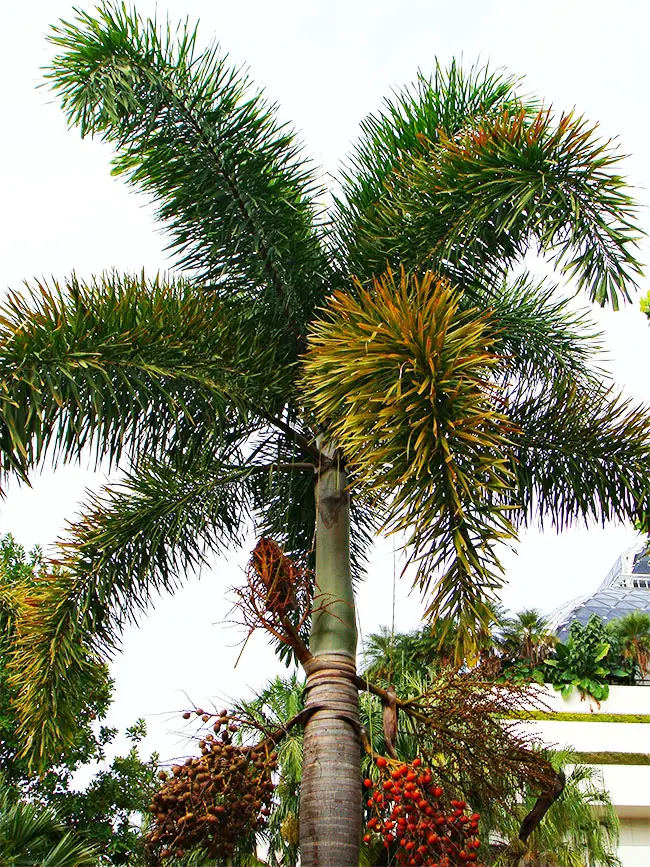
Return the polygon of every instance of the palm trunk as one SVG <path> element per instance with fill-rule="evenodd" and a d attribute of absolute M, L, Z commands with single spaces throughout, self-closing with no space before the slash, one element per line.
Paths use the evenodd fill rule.
<path fill-rule="evenodd" d="M 316 582 L 310 650 L 315 658 L 306 665 L 307 677 L 306 706 L 316 708 L 305 726 L 300 811 L 300 846 L 302 867 L 358 867 L 361 831 L 361 800 L 358 692 L 354 679 L 356 672 L 356 632 L 354 599 L 350 569 L 350 523 L 346 473 L 335 464 L 321 472 L 316 487 L 317 511 L 316 544 Z"/>

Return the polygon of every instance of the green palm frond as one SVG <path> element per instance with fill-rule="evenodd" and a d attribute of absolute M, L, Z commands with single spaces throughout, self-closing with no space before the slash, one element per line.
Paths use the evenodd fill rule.
<path fill-rule="evenodd" d="M 324 295 L 331 271 L 316 226 L 320 189 L 292 131 L 276 119 L 276 110 L 254 89 L 244 73 L 232 67 L 216 45 L 198 51 L 196 30 L 145 20 L 123 4 L 103 4 L 92 16 L 78 11 L 75 21 L 55 27 L 50 41 L 63 52 L 54 58 L 48 76 L 59 95 L 70 124 L 80 127 L 82 135 L 96 135 L 115 146 L 114 173 L 125 173 L 130 183 L 151 195 L 158 206 L 158 215 L 170 231 L 179 266 L 198 274 L 219 292 L 242 293 L 268 309 L 279 305 L 300 324 Z"/>
<path fill-rule="evenodd" d="M 18 704 L 26 746 L 24 751 L 37 766 L 52 756 L 74 736 L 77 683 L 83 683 L 81 674 L 93 664 L 97 655 L 113 651 L 124 626 L 146 608 L 154 591 L 172 591 L 190 571 L 201 566 L 208 551 L 217 552 L 239 542 L 251 509 L 246 479 L 254 469 L 225 466 L 204 453 L 192 463 L 188 461 L 159 463 L 146 459 L 119 483 L 94 497 L 61 546 L 60 571 L 33 589 L 26 588 L 23 615 L 17 620 L 18 638 L 12 649 L 9 664 L 19 697 Z"/>
<path fill-rule="evenodd" d="M 643 504 L 650 500 L 650 410 L 593 383 L 589 390 L 560 380 L 552 387 L 532 392 L 508 406 L 508 414 L 520 432 L 513 434 L 513 471 L 516 477 L 514 502 L 522 507 L 515 515 L 516 519 L 526 521 L 534 514 L 541 520 L 550 519 L 554 526 L 562 528 L 578 519 L 633 521 Z"/>
<path fill-rule="evenodd" d="M 492 324 L 495 331 L 495 348 L 502 358 L 505 382 L 512 388 L 531 389 L 567 376 L 590 383 L 603 374 L 594 364 L 594 360 L 603 352 L 601 335 L 586 310 L 576 310 L 571 298 L 560 294 L 556 285 L 524 273 L 516 278 L 488 287 L 466 289 L 461 304 L 490 310 Z"/>
<path fill-rule="evenodd" d="M 277 782 L 273 807 L 264 833 L 268 849 L 267 860 L 270 867 L 295 867 L 298 861 L 297 828 L 299 808 L 299 798 L 302 762 L 303 726 L 292 726 L 277 747 L 279 776 Z M 277 677 L 250 701 L 238 703 L 235 708 L 235 712 L 268 730 L 281 728 L 304 708 L 304 679 L 294 674 L 286 678 Z M 244 737 L 254 726 L 247 727 L 242 725 Z"/>
<path fill-rule="evenodd" d="M 564 790 L 524 845 L 518 839 L 519 828 L 522 820 L 535 803 L 538 794 L 527 791 L 523 803 L 503 805 L 493 802 L 482 811 L 482 836 L 487 840 L 491 831 L 506 842 L 499 853 L 492 856 L 488 861 L 496 867 L 518 867 L 524 858 L 533 867 L 551 864 L 555 867 L 620 867 L 621 863 L 616 854 L 619 831 L 618 818 L 609 796 L 605 790 L 599 773 L 593 767 L 576 765 L 567 776 Z M 575 760 L 570 753 L 558 753 L 552 759 L 556 766 L 570 764 Z"/>
<path fill-rule="evenodd" d="M 272 412 L 281 406 L 292 370 L 275 359 L 276 348 L 256 342 L 238 308 L 185 283 L 111 276 L 85 284 L 73 277 L 64 286 L 39 284 L 25 297 L 13 293 L 0 309 L 0 449 L 3 475 L 13 471 L 23 477 L 49 451 L 56 459 L 71 460 L 90 446 L 98 457 L 115 462 L 122 453 L 161 453 L 186 445 L 198 436 L 239 427 L 245 434 L 257 410 Z"/>
<path fill-rule="evenodd" d="M 73 832 L 67 830 L 52 810 L 12 797 L 0 779 L 0 863 L 9 867 L 18 867 L 37 864 L 41 867 L 95 867 L 99 862 L 99 853 L 92 847 L 76 839 Z"/>
<path fill-rule="evenodd" d="M 493 281 L 535 245 L 546 253 L 598 303 L 617 305 L 620 297 L 626 298 L 642 270 L 634 254 L 641 231 L 635 221 L 637 207 L 625 190 L 625 180 L 615 171 L 622 157 L 612 145 L 597 138 L 594 127 L 570 113 L 555 119 L 549 110 L 535 113 L 510 99 L 500 113 L 468 116 L 464 127 L 427 138 L 424 131 L 385 175 L 381 194 L 364 209 L 340 207 L 352 269 L 365 276 L 382 272 L 387 265 L 417 270 L 431 268 L 464 286 Z M 369 125 L 365 152 L 379 151 L 391 124 L 397 137 L 400 125 L 388 115 L 381 124 Z"/>
<path fill-rule="evenodd" d="M 514 92 L 519 79 L 477 65 L 466 71 L 454 60 L 446 70 L 437 61 L 434 73 L 429 79 L 420 73 L 414 86 L 405 88 L 392 99 L 385 99 L 382 112 L 366 117 L 361 124 L 361 138 L 355 146 L 343 175 L 343 189 L 337 204 L 335 223 L 340 256 L 352 273 L 366 278 L 385 269 L 385 261 L 368 260 L 364 236 L 366 221 L 371 220 L 386 192 L 387 184 L 404 163 L 428 152 L 431 142 L 437 142 L 441 136 L 453 137 L 486 117 L 495 117 L 506 109 L 519 110 L 522 104 Z"/>
<path fill-rule="evenodd" d="M 513 525 L 498 502 L 513 482 L 506 464 L 513 424 L 495 407 L 499 397 L 488 381 L 500 361 L 491 349 L 494 343 L 489 314 L 459 310 L 459 294 L 429 273 L 420 282 L 403 274 L 399 282 L 389 272 L 368 291 L 357 285 L 356 295 L 335 293 L 325 316 L 312 327 L 302 386 L 317 418 L 340 447 L 364 494 L 386 501 L 384 529 L 407 532 L 411 558 L 418 562 L 417 580 L 423 590 L 434 589 L 430 611 L 460 619 L 464 635 L 472 635 L 478 621 L 491 617 L 484 604 L 485 595 L 499 584 L 499 566 L 491 547 L 495 541 L 514 537 Z M 440 578 L 433 577 L 438 566 L 443 570 Z"/>

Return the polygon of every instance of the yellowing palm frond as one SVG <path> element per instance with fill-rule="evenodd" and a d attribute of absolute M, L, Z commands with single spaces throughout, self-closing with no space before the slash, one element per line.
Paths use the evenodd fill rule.
<path fill-rule="evenodd" d="M 386 501 L 385 531 L 407 531 L 411 557 L 419 562 L 417 580 L 424 591 L 433 588 L 432 611 L 461 617 L 466 636 L 474 634 L 479 622 L 490 616 L 484 605 L 484 594 L 499 585 L 499 568 L 491 548 L 495 541 L 515 537 L 515 531 L 500 500 L 512 482 L 507 458 L 513 426 L 501 410 L 492 374 L 501 360 L 493 350 L 496 337 L 490 327 L 490 312 L 459 309 L 460 293 L 430 272 L 418 279 L 403 272 L 398 280 L 390 270 L 367 289 L 356 283 L 353 292 L 336 292 L 322 318 L 312 325 L 302 384 L 309 406 L 341 449 L 363 495 Z"/>

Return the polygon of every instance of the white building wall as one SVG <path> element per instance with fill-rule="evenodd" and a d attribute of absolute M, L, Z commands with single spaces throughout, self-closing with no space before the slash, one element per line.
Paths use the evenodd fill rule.
<path fill-rule="evenodd" d="M 559 748 L 568 747 L 580 752 L 650 753 L 650 687 L 611 687 L 609 699 L 599 705 L 595 702 L 583 701 L 575 691 L 567 700 L 549 685 L 542 694 L 542 700 L 550 713 L 568 713 L 585 715 L 585 721 L 535 720 L 527 724 L 529 731 L 550 746 Z M 624 867 L 650 867 L 650 765 L 598 765 L 621 823 L 621 833 L 618 854 Z M 639 715 L 648 721 L 596 721 L 598 717 L 612 714 Z"/>
<path fill-rule="evenodd" d="M 625 867 L 650 867 L 650 818 L 621 818 L 620 840 L 619 844 L 618 855 Z"/>

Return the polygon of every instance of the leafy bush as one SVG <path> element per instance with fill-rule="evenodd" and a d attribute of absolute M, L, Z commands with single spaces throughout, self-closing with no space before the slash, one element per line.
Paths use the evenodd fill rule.
<path fill-rule="evenodd" d="M 555 689 L 561 691 L 563 697 L 568 697 L 574 688 L 578 689 L 583 697 L 589 695 L 599 702 L 608 698 L 610 683 L 633 684 L 638 674 L 638 667 L 632 659 L 624 658 L 619 638 L 607 629 L 601 618 L 593 614 L 586 625 L 576 620 L 571 625 L 568 640 L 557 645 L 554 656 L 544 661 L 547 671 L 547 680 L 554 684 Z"/>

